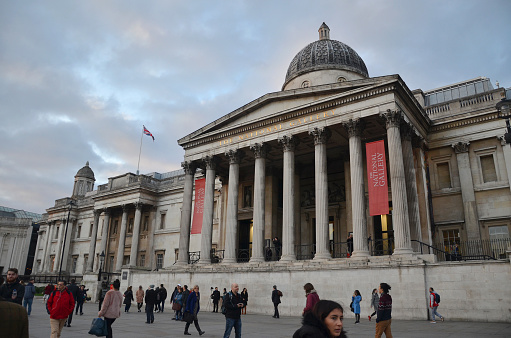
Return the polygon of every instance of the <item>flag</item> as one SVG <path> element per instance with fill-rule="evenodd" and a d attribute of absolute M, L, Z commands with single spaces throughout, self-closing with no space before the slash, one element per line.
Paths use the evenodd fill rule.
<path fill-rule="evenodd" d="M 148 131 L 144 125 L 143 128 L 143 132 L 144 134 L 152 137 L 153 141 L 155 140 L 154 136 L 152 134 L 149 130 Z"/>

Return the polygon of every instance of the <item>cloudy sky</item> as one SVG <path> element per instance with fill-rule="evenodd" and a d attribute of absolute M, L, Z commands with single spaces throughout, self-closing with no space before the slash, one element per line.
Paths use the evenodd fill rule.
<path fill-rule="evenodd" d="M 140 168 L 141 173 L 166 172 L 179 169 L 184 153 L 176 140 L 262 95 L 280 90 L 290 61 L 307 44 L 318 39 L 318 28 L 324 21 L 331 28 L 330 37 L 354 48 L 364 60 L 371 76 L 400 74 L 410 88 L 427 90 L 484 75 L 506 87 L 511 87 L 511 0 L 416 1 L 407 0 L 343 1 L 338 0 L 250 1 L 131 1 L 127 0 L 89 1 L 57 1 L 1 1 L 0 10 L 0 205 L 40 213 L 54 204 L 54 200 L 71 195 L 75 173 L 88 161 L 96 176 L 96 186 L 107 182 L 108 177 L 136 171 L 143 124 L 154 134 L 156 141 L 144 136 Z"/>

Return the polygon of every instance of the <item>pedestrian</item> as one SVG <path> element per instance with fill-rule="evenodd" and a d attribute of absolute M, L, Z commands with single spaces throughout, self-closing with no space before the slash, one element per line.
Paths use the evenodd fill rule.
<path fill-rule="evenodd" d="M 111 338 L 113 337 L 112 330 L 112 325 L 115 320 L 121 316 L 120 308 L 122 304 L 123 300 L 123 295 L 119 290 L 120 286 L 120 282 L 117 278 L 113 283 L 113 289 L 108 291 L 105 296 L 101 309 L 98 313 L 98 317 L 104 317 L 105 321 L 107 325 L 107 329 L 108 333 L 106 337 Z"/>
<path fill-rule="evenodd" d="M 304 289 L 306 293 L 306 305 L 302 312 L 302 315 L 304 315 L 308 312 L 312 311 L 313 308 L 316 303 L 320 300 L 319 296 L 311 283 L 307 283 L 304 285 Z"/>
<path fill-rule="evenodd" d="M 156 293 L 156 303 L 154 305 L 154 312 L 158 313 L 159 312 L 160 296 L 159 287 L 156 287 L 155 291 Z"/>
<path fill-rule="evenodd" d="M 138 312 L 141 312 L 141 309 L 143 304 L 145 292 L 144 291 L 142 285 L 140 285 L 139 288 L 136 293 L 136 299 Z"/>
<path fill-rule="evenodd" d="M 282 244 L 278 237 L 274 237 L 274 239 L 272 241 L 274 245 L 276 254 L 276 260 L 279 260 L 281 255 L 281 252 Z"/>
<path fill-rule="evenodd" d="M 132 286 L 129 286 L 125 292 L 124 295 L 124 302 L 123 302 L 125 305 L 125 312 L 128 313 L 131 306 L 132 302 L 134 299 L 132 290 Z"/>
<path fill-rule="evenodd" d="M 242 289 L 241 295 L 244 301 L 245 306 L 242 309 L 242 314 L 245 314 L 246 316 L 246 310 L 248 303 L 248 290 L 245 288 Z"/>
<path fill-rule="evenodd" d="M 25 291 L 23 301 L 23 306 L 27 311 L 28 316 L 30 316 L 34 297 L 36 290 L 34 284 L 34 279 L 31 279 L 27 285 L 25 287 Z M 27 308 L 28 305 L 28 310 Z"/>
<path fill-rule="evenodd" d="M 187 300 L 191 292 L 189 290 L 187 285 L 183 285 L 182 296 L 182 304 L 181 313 L 185 313 L 184 312 L 186 309 Z"/>
<path fill-rule="evenodd" d="M 302 327 L 294 333 L 293 338 L 330 338 L 337 337 L 346 338 L 345 332 L 343 329 L 343 309 L 341 305 L 333 301 L 327 300 L 322 300 L 316 303 L 312 311 L 307 312 L 303 318 L 302 323 Z"/>
<path fill-rule="evenodd" d="M 102 287 L 100 291 L 99 298 L 99 310 L 101 310 L 103 299 L 104 301 L 105 296 L 108 291 L 108 284 L 106 282 L 102 282 Z"/>
<path fill-rule="evenodd" d="M 213 311 L 211 312 L 215 312 L 218 313 L 218 305 L 220 298 L 220 293 L 217 286 L 215 289 L 212 293 L 211 298 L 213 301 Z"/>
<path fill-rule="evenodd" d="M 15 268 L 8 268 L 6 278 L 6 282 L 0 288 L 0 297 L 3 297 L 7 301 L 15 303 L 21 305 L 24 298 L 25 288 L 20 282 L 18 278 L 18 270 Z"/>
<path fill-rule="evenodd" d="M 193 320 L 194 325 L 198 332 L 201 337 L 205 332 L 201 330 L 199 325 L 197 316 L 200 309 L 200 297 L 199 286 L 195 285 L 192 292 L 190 294 L 187 299 L 186 308 L 184 315 L 186 322 L 184 333 L 184 335 L 192 335 L 188 331 L 190 325 Z"/>
<path fill-rule="evenodd" d="M 182 320 L 182 314 L 181 310 L 183 305 L 183 299 L 182 301 L 183 294 L 183 290 L 182 288 L 179 284 L 177 292 L 174 297 L 172 308 L 175 312 L 175 316 L 172 320 Z"/>
<path fill-rule="evenodd" d="M 431 323 L 436 323 L 436 320 L 435 315 L 439 317 L 443 323 L 444 317 L 440 315 L 437 311 L 437 309 L 439 305 L 440 300 L 440 296 L 436 293 L 432 287 L 430 287 L 429 290 L 430 294 L 429 295 L 429 305 L 432 319 Z"/>
<path fill-rule="evenodd" d="M 384 332 L 387 338 L 392 338 L 391 327 L 392 298 L 388 293 L 391 288 L 387 283 L 381 283 L 378 290 L 380 294 L 379 302 L 376 321 L 376 329 L 375 338 L 380 338 Z"/>
<path fill-rule="evenodd" d="M 351 257 L 353 250 L 353 235 L 354 234 L 350 233 L 347 239 L 347 249 L 348 253 L 347 256 L 348 258 Z"/>
<path fill-rule="evenodd" d="M 360 290 L 355 290 L 355 291 L 352 297 L 352 304 L 355 315 L 356 320 L 355 323 L 356 324 L 360 322 L 360 302 L 362 301 L 362 297 L 359 291 Z"/>
<path fill-rule="evenodd" d="M 75 304 L 74 298 L 70 291 L 66 288 L 65 281 L 59 280 L 57 284 L 57 289 L 52 292 L 46 304 L 47 310 L 50 315 L 51 338 L 56 338 L 60 337 L 62 329 L 69 315 L 73 312 Z"/>
<path fill-rule="evenodd" d="M 167 298 L 167 291 L 163 284 L 160 284 L 159 294 L 160 296 L 160 303 L 158 304 L 158 308 L 159 312 L 164 312 L 164 307 L 165 301 Z"/>
<path fill-rule="evenodd" d="M 79 288 L 77 293 L 76 304 L 75 314 L 77 315 L 78 313 L 78 311 L 80 311 L 80 315 L 83 315 L 83 304 L 86 298 L 86 292 L 84 284 L 83 286 L 82 284 Z"/>
<path fill-rule="evenodd" d="M 154 289 L 154 285 L 149 285 L 149 289 L 146 291 L 145 296 L 145 304 L 146 302 L 145 310 L 147 318 L 146 323 L 146 324 L 150 324 L 154 323 L 154 305 L 156 302 L 156 292 Z"/>
<path fill-rule="evenodd" d="M 76 279 L 71 279 L 71 283 L 67 286 L 68 291 L 73 295 L 73 298 L 76 304 L 77 300 L 77 299 L 79 287 L 76 285 L 75 280 Z M 73 311 L 72 311 L 66 321 L 67 327 L 71 327 L 71 324 L 73 316 Z"/>
<path fill-rule="evenodd" d="M 223 291 L 221 299 L 222 300 L 221 311 L 222 314 L 225 314 L 225 309 L 224 302 L 225 296 L 228 294 L 225 287 L 223 290 Z"/>
<path fill-rule="evenodd" d="M 43 302 L 45 305 L 51 293 L 55 288 L 53 284 L 49 283 L 48 284 L 44 290 Z"/>
<path fill-rule="evenodd" d="M 274 313 L 273 318 L 279 318 L 279 314 L 278 307 L 281 302 L 280 298 L 282 297 L 282 292 L 278 290 L 276 285 L 274 285 L 271 297 L 272 301 L 274 305 Z"/>
<path fill-rule="evenodd" d="M 242 325 L 241 316 L 241 310 L 245 304 L 242 297 L 238 292 L 239 291 L 239 287 L 237 283 L 233 283 L 231 286 L 231 291 L 224 296 L 223 303 L 224 308 L 225 306 L 226 327 L 223 338 L 229 338 L 233 327 L 234 327 L 235 331 L 235 338 L 240 338 L 241 336 Z"/>
<path fill-rule="evenodd" d="M 371 301 L 370 308 L 374 309 L 374 312 L 370 315 L 368 317 L 369 321 L 371 321 L 371 318 L 376 314 L 378 307 L 379 301 L 378 290 L 373 288 Z"/>
<path fill-rule="evenodd" d="M 0 331 L 3 337 L 29 338 L 29 325 L 27 312 L 21 305 L 11 302 L 4 298 L 0 296 Z M 4 278 L 0 276 L 0 288 L 4 282 Z"/>

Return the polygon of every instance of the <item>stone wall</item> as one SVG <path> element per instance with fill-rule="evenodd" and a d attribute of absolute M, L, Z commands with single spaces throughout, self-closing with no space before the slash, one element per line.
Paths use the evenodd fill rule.
<path fill-rule="evenodd" d="M 302 286 L 307 282 L 311 282 L 322 299 L 330 299 L 341 303 L 345 309 L 345 317 L 350 318 L 355 316 L 348 310 L 354 290 L 358 289 L 362 293 L 361 313 L 363 318 L 372 312 L 369 308 L 371 292 L 381 281 L 390 284 L 392 288 L 390 292 L 393 298 L 393 318 L 402 319 L 428 320 L 428 294 L 427 290 L 431 285 L 441 296 L 441 304 L 438 311 L 449 320 L 511 322 L 511 290 L 510 286 L 511 266 L 508 260 L 479 262 L 428 263 L 423 260 L 396 261 L 393 257 L 371 257 L 369 261 L 357 261 L 353 259 L 344 259 L 319 262 L 308 261 L 285 264 L 277 262 L 269 264 L 243 264 L 235 267 L 222 265 L 175 267 L 157 272 L 146 272 L 138 270 L 122 270 L 127 273 L 127 279 L 121 281 L 121 292 L 131 284 L 135 290 L 141 284 L 146 290 L 149 284 L 164 284 L 170 295 L 176 284 L 199 285 L 202 295 L 201 306 L 203 310 L 209 309 L 210 288 L 218 286 L 221 292 L 225 286 L 229 291 L 231 282 L 237 282 L 241 288 L 247 287 L 249 295 L 247 313 L 253 313 L 273 315 L 273 308 L 270 296 L 274 283 L 283 293 L 282 303 L 279 308 L 281 315 L 300 315 L 305 304 L 305 294 Z"/>

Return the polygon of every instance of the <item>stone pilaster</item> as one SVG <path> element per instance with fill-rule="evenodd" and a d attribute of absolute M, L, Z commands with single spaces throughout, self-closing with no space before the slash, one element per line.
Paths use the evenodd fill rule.
<path fill-rule="evenodd" d="M 146 254 L 145 265 L 142 267 L 148 267 L 152 270 L 155 268 L 154 259 L 155 254 L 154 249 L 154 239 L 155 233 L 157 226 L 157 213 L 158 207 L 156 206 L 152 206 L 151 208 L 152 218 L 152 222 L 151 229 L 149 229 L 148 240 L 148 245 Z M 163 266 L 171 264 L 170 260 L 166 260 L 166 264 Z"/>
<path fill-rule="evenodd" d="M 332 257 L 329 250 L 329 241 L 328 226 L 329 222 L 328 213 L 328 184 L 327 163 L 326 144 L 331 135 L 331 131 L 325 127 L 323 128 L 315 128 L 308 132 L 314 137 L 315 151 L 315 188 L 316 226 L 316 251 L 314 259 L 328 259 Z"/>
<path fill-rule="evenodd" d="M 138 256 L 138 248 L 140 236 L 140 229 L 142 217 L 142 212 L 143 204 L 140 202 L 135 202 L 135 215 L 133 231 L 132 237 L 132 241 L 130 255 L 130 259 L 129 266 L 136 267 L 138 264 L 137 260 Z"/>
<path fill-rule="evenodd" d="M 478 214 L 476 202 L 471 167 L 470 168 L 469 149 L 469 142 L 459 142 L 452 145 L 453 149 L 455 150 L 458 167 L 464 211 L 466 232 L 467 232 L 467 240 L 481 240 Z"/>
<path fill-rule="evenodd" d="M 239 186 L 239 166 L 241 159 L 244 155 L 242 151 L 235 149 L 226 151 L 225 155 L 229 160 L 229 181 L 228 185 L 227 208 L 226 233 L 224 257 L 223 263 L 230 264 L 236 262 L 236 247 L 238 223 L 238 208 Z"/>
<path fill-rule="evenodd" d="M 255 159 L 254 186 L 254 198 L 253 221 L 253 229 L 252 252 L 250 262 L 260 262 L 264 261 L 264 239 L 265 217 L 265 170 L 266 158 L 269 147 L 267 144 L 261 143 L 256 143 L 250 146 L 251 151 L 253 151 Z"/>
<path fill-rule="evenodd" d="M 416 172 L 414 162 L 413 154 L 412 137 L 415 137 L 415 133 L 412 125 L 403 122 L 401 135 L 402 139 L 401 143 L 403 152 L 403 160 L 405 173 L 406 189 L 408 200 L 408 210 L 410 229 L 410 236 L 411 240 L 415 240 L 422 241 L 421 224 L 420 220 L 419 205 L 417 187 Z M 413 246 L 418 249 L 418 245 Z"/>
<path fill-rule="evenodd" d="M 389 110 L 381 115 L 386 121 L 389 157 L 390 173 L 392 192 L 392 203 L 393 207 L 392 218 L 394 233 L 394 240 L 395 246 L 394 251 L 394 255 L 412 254 L 410 235 L 410 230 L 408 205 L 403 157 L 403 151 L 401 141 L 400 128 L 403 118 L 401 111 L 396 111 Z"/>
<path fill-rule="evenodd" d="M 278 141 L 281 145 L 284 153 L 283 164 L 283 218 L 282 241 L 282 261 L 294 261 L 296 258 L 294 247 L 294 237 L 295 217 L 294 204 L 295 194 L 294 179 L 295 165 L 294 150 L 299 141 L 297 137 L 292 135 L 285 135 L 278 139 Z"/>
<path fill-rule="evenodd" d="M 61 259 L 60 258 L 62 254 L 62 247 L 64 240 L 64 238 L 63 240 L 65 224 L 66 220 L 62 218 L 59 230 L 57 242 L 57 246 L 55 254 L 55 263 L 53 268 L 53 272 L 57 272 L 59 271 L 60 263 Z"/>
<path fill-rule="evenodd" d="M 180 163 L 185 171 L 185 178 L 183 196 L 183 201 L 181 213 L 180 229 L 179 250 L 178 259 L 176 263 L 178 265 L 184 265 L 188 264 L 188 258 L 192 212 L 192 202 L 194 181 L 194 177 L 197 167 L 197 163 L 190 161 L 187 161 Z"/>
<path fill-rule="evenodd" d="M 76 220 L 73 218 L 69 218 L 69 220 L 66 219 L 64 226 L 63 239 L 63 241 L 62 256 L 60 257 L 59 264 L 61 264 L 61 271 L 69 272 L 68 267 L 68 261 L 69 253 L 71 249 L 71 234 Z"/>
<path fill-rule="evenodd" d="M 346 233 L 341 233 L 341 242 L 346 242 L 348 237 L 348 233 L 353 230 L 353 222 L 352 213 L 353 209 L 352 204 L 352 200 L 351 177 L 351 170 L 350 165 L 349 154 L 344 155 L 344 169 L 345 187 L 346 209 L 346 224 L 347 222 Z"/>
<path fill-rule="evenodd" d="M 509 184 L 511 190 L 511 145 L 507 144 L 504 138 L 504 136 L 501 136 L 497 138 L 500 140 L 502 148 L 504 155 L 507 177 Z"/>
<path fill-rule="evenodd" d="M 351 195 L 353 230 L 353 250 L 352 257 L 365 257 L 369 256 L 367 240 L 367 222 L 366 217 L 365 194 L 363 171 L 363 157 L 361 137 L 361 133 L 364 126 L 360 119 L 353 120 L 352 119 L 342 124 L 348 132 L 349 136 L 350 168 L 351 178 Z"/>
<path fill-rule="evenodd" d="M 120 232 L 118 245 L 117 252 L 117 257 L 115 269 L 116 272 L 120 272 L 122 268 L 123 258 L 124 256 L 125 242 L 127 227 L 127 215 L 128 209 L 127 205 L 122 205 L 122 209 L 123 211 L 122 215 Z"/>
<path fill-rule="evenodd" d="M 95 256 L 95 250 L 97 238 L 99 219 L 101 212 L 100 210 L 94 210 L 93 214 L 94 218 L 89 246 L 89 253 L 87 263 L 86 272 L 88 272 L 89 273 L 93 271 L 93 267 Z"/>
<path fill-rule="evenodd" d="M 106 264 L 106 260 L 108 255 L 107 249 L 108 239 L 109 226 L 110 218 L 110 211 L 107 207 L 103 210 L 104 214 L 102 232 L 102 236 L 101 238 L 99 254 L 104 253 L 105 255 L 105 262 L 103 266 L 103 271 L 105 271 Z M 98 271 L 100 267 L 98 263 Z M 91 259 L 91 257 L 88 258 Z"/>
<path fill-rule="evenodd" d="M 51 229 L 51 222 L 47 222 L 47 229 L 45 235 L 45 239 L 44 243 L 43 252 L 41 263 L 41 265 L 38 272 L 47 272 L 47 268 L 46 266 L 49 259 L 48 257 L 49 243 L 51 243 L 51 239 L 50 235 Z M 1 245 L 0 248 L 1 250 Z"/>
<path fill-rule="evenodd" d="M 212 233 L 214 209 L 214 191 L 216 172 L 217 158 L 213 156 L 206 156 L 203 160 L 206 170 L 205 194 L 204 199 L 204 208 L 201 238 L 201 248 L 199 264 L 211 264 Z"/>

